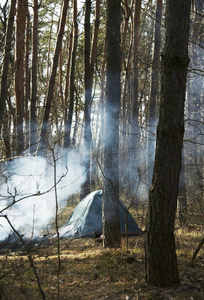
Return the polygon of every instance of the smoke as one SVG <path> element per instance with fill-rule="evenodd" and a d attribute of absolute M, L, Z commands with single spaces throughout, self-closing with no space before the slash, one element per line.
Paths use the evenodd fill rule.
<path fill-rule="evenodd" d="M 55 169 L 53 158 L 47 159 L 37 156 L 33 156 L 18 158 L 4 164 L 4 168 L 1 172 L 0 199 L 0 240 L 4 240 L 11 232 L 11 228 L 4 216 L 6 215 L 16 230 L 17 230 L 27 238 L 32 238 L 42 233 L 42 231 L 49 227 L 49 222 L 54 219 L 56 211 L 56 195 L 54 185 L 54 172 L 56 169 L 57 195 L 59 209 L 65 206 L 67 198 L 71 195 L 80 192 L 81 186 L 84 182 L 86 177 L 86 171 L 81 162 L 83 157 L 83 152 L 70 151 L 66 157 L 55 157 L 56 167 Z"/>

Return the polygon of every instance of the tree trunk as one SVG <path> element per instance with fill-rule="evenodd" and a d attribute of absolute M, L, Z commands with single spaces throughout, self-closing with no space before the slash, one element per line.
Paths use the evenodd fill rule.
<path fill-rule="evenodd" d="M 16 131 L 17 155 L 21 154 L 24 149 L 24 141 L 23 128 L 24 106 L 24 82 L 25 78 L 24 73 L 24 69 L 25 47 L 25 23 L 26 17 L 25 0 L 17 0 L 17 7 L 16 30 L 16 38 L 15 61 L 15 88 L 16 110 Z"/>
<path fill-rule="evenodd" d="M 70 68 L 72 55 L 73 33 L 73 25 L 71 31 L 72 32 L 68 35 L 67 39 L 68 57 L 66 67 L 66 74 L 65 83 L 64 100 L 64 129 L 66 133 L 66 124 L 68 108 L 68 95 L 70 88 Z"/>
<path fill-rule="evenodd" d="M 52 70 L 49 82 L 47 98 L 46 97 L 46 102 L 44 116 L 41 131 L 41 141 L 39 147 L 39 153 L 40 155 L 43 151 L 42 147 L 48 136 L 47 136 L 49 132 L 49 118 L 53 96 L 54 91 L 55 81 L 59 58 L 63 35 L 66 22 L 67 11 L 68 11 L 69 0 L 65 0 L 63 4 L 62 12 L 61 16 L 60 27 L 58 33 L 56 45 L 53 59 L 53 63 Z"/>
<path fill-rule="evenodd" d="M 65 119 L 65 129 L 64 148 L 66 149 L 70 147 L 71 143 L 71 135 L 72 121 L 74 110 L 74 96 L 75 84 L 74 86 L 75 78 L 75 67 L 76 55 L 78 39 L 78 32 L 77 13 L 77 1 L 75 0 L 73 0 L 73 17 L 74 35 L 74 39 L 72 52 L 71 65 L 70 82 L 69 89 L 70 87 L 70 91 L 69 108 L 68 117 L 69 118 Z"/>
<path fill-rule="evenodd" d="M 162 8 L 162 0 L 157 0 L 156 13 L 155 23 L 154 34 L 154 42 L 153 57 L 151 71 L 151 78 L 150 95 L 149 116 L 149 125 L 154 127 L 156 123 L 155 123 L 157 115 L 156 104 L 156 100 L 158 93 L 158 84 L 159 76 L 160 58 L 161 38 L 161 28 Z"/>
<path fill-rule="evenodd" d="M 93 90 L 93 80 L 95 67 L 97 56 L 98 34 L 99 35 L 100 16 L 101 2 L 101 0 L 96 0 L 95 9 L 94 33 L 93 34 L 91 52 L 91 72 L 92 88 Z M 95 186 L 96 184 L 97 163 L 96 159 L 93 153 L 92 152 L 92 156 L 90 158 L 90 169 L 91 167 L 90 182 L 91 186 Z M 93 139 L 92 142 L 92 149 L 90 150 L 93 150 Z"/>
<path fill-rule="evenodd" d="M 129 187 L 130 193 L 130 197 L 132 198 L 136 190 L 137 182 L 135 174 L 136 162 L 139 158 L 139 142 L 140 144 L 139 135 L 139 108 L 138 85 L 139 74 L 138 63 L 138 54 L 139 46 L 140 26 L 141 4 L 141 0 L 135 0 L 134 12 L 133 33 L 133 80 L 132 78 L 133 84 L 133 97 L 131 117 L 130 128 L 130 132 L 129 153 L 134 154 L 130 160 L 129 158 L 129 167 L 130 189 Z"/>
<path fill-rule="evenodd" d="M 187 210 L 187 202 L 186 189 L 185 174 L 184 157 L 184 150 L 183 148 L 182 159 L 182 165 L 180 173 L 179 186 L 179 195 L 178 199 L 179 213 L 179 219 L 180 225 L 184 224 L 186 222 Z"/>
<path fill-rule="evenodd" d="M 30 149 L 31 153 L 35 153 L 37 146 L 37 122 L 36 113 L 37 93 L 37 76 L 38 56 L 38 0 L 34 0 L 33 13 L 33 19 L 32 50 L 32 86 L 31 97 L 30 118 Z"/>
<path fill-rule="evenodd" d="M 191 62 L 191 66 L 194 70 L 198 69 L 202 70 L 203 66 L 203 47 L 197 47 L 199 45 L 204 46 L 203 22 L 203 15 L 204 0 L 194 0 L 194 11 L 196 12 L 194 20 L 193 33 L 193 40 L 197 45 L 193 45 L 192 54 L 193 56 Z M 199 136 L 195 145 L 193 156 L 195 160 L 195 162 L 192 161 L 192 157 L 190 158 L 192 165 L 195 164 L 194 181 L 197 187 L 197 198 L 200 206 L 200 210 L 203 210 L 204 206 L 203 170 L 202 165 L 203 167 L 203 154 L 201 146 L 203 143 L 203 135 L 199 133 Z M 195 74 L 198 72 L 194 72 L 192 82 L 192 86 L 193 88 L 190 94 L 194 97 L 191 100 L 193 104 L 193 114 L 192 119 L 196 120 L 196 123 L 202 126 L 203 122 L 203 116 L 201 107 L 203 106 L 204 97 L 203 86 L 203 76 L 200 74 Z M 197 135 L 198 133 L 197 125 L 194 126 L 195 130 L 194 134 Z"/>
<path fill-rule="evenodd" d="M 25 145 L 27 150 L 29 147 L 30 132 L 29 121 L 29 107 L 28 107 L 30 99 L 30 70 L 29 65 L 30 45 L 30 17 L 28 7 L 28 0 L 26 0 L 26 38 L 25 57 L 25 130 L 26 134 Z"/>
<path fill-rule="evenodd" d="M 183 142 L 184 126 L 184 109 L 186 85 L 187 69 L 189 61 L 188 54 L 188 46 L 191 0 L 168 0 L 166 14 L 166 33 L 165 46 L 162 57 L 162 72 L 161 101 L 159 122 L 157 130 L 157 139 L 156 152 L 152 184 L 150 189 L 145 241 L 146 261 L 146 280 L 151 283 L 157 286 L 166 287 L 177 285 L 179 281 L 176 252 L 175 250 L 174 227 L 175 216 L 178 193 L 179 177 L 181 166 L 181 158 Z"/>
<path fill-rule="evenodd" d="M 86 0 L 85 5 L 85 21 L 84 25 L 85 33 L 85 47 L 84 45 L 85 54 L 84 58 L 85 68 L 84 78 L 85 82 L 85 100 L 84 117 L 85 121 L 84 132 L 84 162 L 86 170 L 86 180 L 82 187 L 81 195 L 81 199 L 90 192 L 90 154 L 92 146 L 92 135 L 90 123 L 91 119 L 91 112 L 92 90 L 92 80 L 91 75 L 90 52 L 90 42 L 91 38 L 90 31 L 90 27 L 91 5 L 91 0 Z"/>
<path fill-rule="evenodd" d="M 119 218 L 119 204 L 117 200 L 119 197 L 119 171 L 118 167 L 119 149 L 119 123 L 120 107 L 121 87 L 120 83 L 121 63 L 120 34 L 121 12 L 121 5 L 120 0 L 107 0 L 107 23 L 106 27 L 107 57 L 107 73 L 105 113 L 105 142 L 104 153 L 105 157 L 104 162 L 104 171 L 105 175 L 104 182 L 103 213 L 103 224 L 104 246 L 109 247 L 116 247 L 120 246 L 121 240 Z"/>
<path fill-rule="evenodd" d="M 153 159 L 155 151 L 155 141 L 156 125 L 158 117 L 157 108 L 156 109 L 158 92 L 159 77 L 160 59 L 161 37 L 161 29 L 162 7 L 162 0 L 157 0 L 156 10 L 156 14 L 154 32 L 154 42 L 153 57 L 151 71 L 151 81 L 150 90 L 149 109 L 148 126 L 149 124 L 148 137 L 148 152 L 149 156 L 148 167 L 148 181 L 149 185 L 151 184 L 153 169 Z"/>
<path fill-rule="evenodd" d="M 90 51 L 90 44 L 91 36 L 90 27 L 91 5 L 91 0 L 86 0 L 85 26 L 85 108 L 84 113 L 85 123 L 84 134 L 85 158 L 84 156 L 86 171 L 87 171 L 85 184 L 83 184 L 81 196 L 82 200 L 90 191 L 91 185 L 91 149 L 93 149 L 92 139 L 91 124 L 91 117 L 92 95 L 93 79 L 94 71 L 94 67 L 96 59 L 96 54 L 98 35 L 99 24 L 100 6 L 100 0 L 96 0 L 95 19 L 95 24 L 93 38 L 92 47 L 92 51 Z"/>
<path fill-rule="evenodd" d="M 12 0 L 11 2 L 9 14 L 8 19 L 7 29 L 5 43 L 3 64 L 1 78 L 1 85 L 0 104 L 0 133 L 1 131 L 2 125 L 6 103 L 8 87 L 8 77 L 9 67 L 10 57 L 11 45 L 13 29 L 14 19 L 16 11 L 16 0 Z"/>

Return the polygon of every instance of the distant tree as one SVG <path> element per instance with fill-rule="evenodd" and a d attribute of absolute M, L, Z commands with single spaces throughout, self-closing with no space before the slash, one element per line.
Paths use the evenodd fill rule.
<path fill-rule="evenodd" d="M 65 28 L 67 12 L 68 10 L 69 0 L 65 0 L 63 4 L 60 21 L 59 31 L 58 32 L 53 61 L 52 69 L 49 82 L 48 89 L 45 106 L 45 110 L 43 120 L 41 131 L 41 142 L 39 148 L 39 155 L 42 151 L 43 143 L 48 137 L 47 135 L 49 130 L 48 129 L 48 125 L 51 107 L 53 96 L 57 70 L 59 58 L 62 41 L 64 33 L 64 28 Z"/>
<path fill-rule="evenodd" d="M 64 148 L 66 149 L 70 147 L 71 143 L 71 134 L 72 122 L 74 110 L 74 103 L 75 83 L 75 76 L 76 62 L 76 58 L 78 39 L 78 29 L 77 10 L 77 1 L 73 0 L 73 29 L 74 35 L 73 40 L 74 38 L 71 56 L 71 67 L 70 74 L 69 93 L 69 101 L 68 116 L 64 119 L 65 125 L 65 129 Z M 67 111 L 66 114 L 64 115 L 67 115 Z M 65 109 L 67 109 L 66 106 Z"/>
<path fill-rule="evenodd" d="M 92 46 L 91 43 L 91 30 L 90 32 L 91 25 L 90 21 L 91 13 L 91 0 L 86 0 L 85 7 L 86 7 L 85 12 L 85 25 L 84 23 L 85 31 L 85 47 L 84 45 L 85 57 L 84 63 L 85 69 L 84 75 L 85 85 L 85 100 L 84 117 L 85 121 L 84 128 L 84 137 L 85 155 L 84 159 L 85 161 L 85 165 L 87 172 L 86 176 L 86 180 L 82 188 L 81 197 L 82 198 L 90 192 L 91 178 L 91 149 L 93 149 L 92 135 L 91 126 L 91 117 L 92 97 L 93 83 L 94 67 L 96 59 L 96 53 L 98 37 L 99 22 L 100 6 L 100 0 L 96 0 L 95 17 L 95 22 Z"/>
<path fill-rule="evenodd" d="M 148 133 L 149 133 L 148 138 L 148 152 L 149 156 L 148 169 L 148 180 L 149 186 L 151 183 L 153 168 L 152 157 L 154 156 L 155 140 L 154 136 L 156 132 L 156 127 L 158 119 L 157 101 L 159 94 L 159 77 L 160 69 L 161 35 L 161 30 L 162 8 L 162 0 L 157 0 L 156 5 L 155 21 L 154 28 L 154 37 L 153 50 L 151 70 L 151 82 L 150 86 L 149 105 L 149 109 L 148 124 L 149 128 Z"/>
<path fill-rule="evenodd" d="M 16 29 L 16 35 L 15 58 L 15 89 L 16 111 L 16 136 L 17 150 L 17 154 L 21 154 L 24 149 L 24 132 L 23 128 L 24 112 L 24 94 L 25 74 L 24 70 L 25 56 L 25 31 L 26 13 L 26 9 L 25 0 L 17 0 L 17 6 Z"/>
<path fill-rule="evenodd" d="M 119 171 L 118 167 L 119 151 L 119 122 L 120 108 L 121 86 L 120 80 L 121 66 L 120 32 L 121 14 L 121 0 L 107 0 L 107 24 L 106 29 L 107 65 L 106 88 L 105 113 L 105 119 L 104 156 L 105 154 L 104 163 L 104 171 L 105 175 L 104 182 L 103 213 L 103 222 L 104 246 L 109 247 L 116 247 L 120 246 L 121 240 L 119 217 L 119 204 L 117 200 L 119 197 Z"/>
<path fill-rule="evenodd" d="M 8 94 L 8 76 L 9 72 L 10 56 L 12 37 L 13 27 L 14 23 L 14 19 L 16 11 L 16 0 L 12 0 L 10 5 L 10 9 L 8 18 L 6 34 L 5 40 L 4 55 L 2 66 L 1 82 L 0 101 L 0 133 L 1 131 L 3 121 L 4 113 L 6 106 L 6 102 Z M 10 149 L 9 152 L 10 154 Z"/>
<path fill-rule="evenodd" d="M 90 30 L 91 4 L 91 0 L 86 0 L 85 5 L 85 19 L 84 28 L 85 36 L 84 53 L 85 51 L 84 59 L 85 73 L 84 71 L 85 91 L 85 98 L 84 117 L 85 121 L 84 128 L 84 143 L 85 149 L 84 153 L 85 157 L 84 156 L 86 170 L 87 174 L 86 175 L 86 180 L 82 188 L 81 198 L 83 198 L 86 194 L 90 193 L 90 184 L 91 180 L 90 175 L 90 152 L 92 147 L 92 143 L 91 120 L 91 111 L 92 93 L 92 89 L 91 66 L 90 58 L 91 48 L 91 34 Z"/>
<path fill-rule="evenodd" d="M 28 7 L 28 0 L 26 0 L 25 6 L 26 12 L 26 23 L 25 34 L 26 32 L 25 39 L 25 102 L 24 106 L 25 124 L 25 148 L 28 149 L 30 144 L 30 131 L 29 112 L 30 92 L 30 32 L 31 26 L 30 17 L 30 13 Z"/>
<path fill-rule="evenodd" d="M 149 194 L 149 200 L 145 240 L 146 262 L 146 280 L 154 285 L 164 287 L 173 286 L 179 283 L 179 278 L 177 264 L 177 260 L 175 248 L 174 229 L 175 214 L 176 210 L 178 193 L 179 177 L 180 172 L 184 130 L 184 108 L 186 88 L 187 69 L 189 61 L 188 54 L 188 47 L 190 16 L 191 0 L 168 0 L 166 3 L 166 29 L 165 46 L 162 55 L 161 102 L 159 121 L 157 132 L 157 140 L 155 162 L 154 166 L 152 183 Z"/>
<path fill-rule="evenodd" d="M 160 58 L 161 38 L 161 29 L 162 9 L 162 0 L 157 0 L 156 5 L 156 13 L 154 29 L 154 35 L 153 54 L 151 70 L 151 80 L 150 91 L 149 112 L 149 119 L 150 125 L 154 126 L 155 124 L 155 120 L 157 116 L 156 101 L 158 94 L 159 73 L 160 63 Z"/>
<path fill-rule="evenodd" d="M 30 112 L 30 135 L 31 153 L 35 152 L 37 145 L 37 125 L 36 106 L 38 94 L 37 91 L 37 77 L 38 57 L 38 0 L 34 0 L 33 11 L 33 20 L 32 41 L 32 68 L 31 87 L 31 91 Z"/>
<path fill-rule="evenodd" d="M 129 153 L 136 153 L 137 156 L 136 159 L 138 159 L 139 150 L 139 142 L 140 144 L 139 135 L 139 94 L 138 90 L 139 86 L 139 48 L 141 17 L 141 0 L 135 0 L 134 8 L 133 31 L 133 46 L 132 48 L 133 52 L 132 56 L 133 63 L 132 72 L 133 76 L 132 81 L 132 97 L 130 113 L 130 124 L 129 147 Z M 129 173 L 130 183 L 130 196 L 133 197 L 136 187 L 136 178 L 134 170 L 135 169 L 135 157 L 129 160 L 129 168 L 130 175 Z"/>

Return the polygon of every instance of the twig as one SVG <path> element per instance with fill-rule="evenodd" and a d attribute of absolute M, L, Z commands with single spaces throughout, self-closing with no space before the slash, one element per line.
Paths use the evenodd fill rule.
<path fill-rule="evenodd" d="M 14 232 L 18 237 L 22 244 L 24 245 L 26 253 L 27 253 L 30 264 L 30 265 L 32 268 L 34 273 L 37 280 L 38 287 L 43 300 L 46 300 L 45 294 L 42 288 L 39 276 L 36 268 L 34 264 L 33 258 L 29 252 L 30 251 L 26 248 L 26 244 L 22 237 L 19 233 L 14 227 L 10 221 L 7 215 L 4 215 L 5 218 Z"/>
<path fill-rule="evenodd" d="M 190 264 L 192 265 L 194 261 L 195 260 L 198 253 L 202 247 L 204 243 L 204 235 L 203 237 L 197 248 L 195 250 L 192 257 Z"/>

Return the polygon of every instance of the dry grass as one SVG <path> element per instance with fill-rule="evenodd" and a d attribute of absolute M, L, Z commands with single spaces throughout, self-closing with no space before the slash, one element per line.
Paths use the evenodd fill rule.
<path fill-rule="evenodd" d="M 204 252 L 202 248 L 193 266 L 189 265 L 192 253 L 201 238 L 198 232 L 189 233 L 177 232 L 176 238 L 178 253 L 178 260 L 181 282 L 180 288 L 172 289 L 164 289 L 152 287 L 145 283 L 144 272 L 144 258 L 143 237 L 131 237 L 129 240 L 130 251 L 126 254 L 125 247 L 115 250 L 103 249 L 101 244 L 92 239 L 83 239 L 73 240 L 71 243 L 66 241 L 61 241 L 61 267 L 59 279 L 60 287 L 60 299 L 151 299 L 203 299 L 203 292 L 202 288 L 204 277 Z M 34 299 L 40 299 L 40 297 L 35 276 L 27 258 L 22 252 L 8 253 L 0 257 L 1 264 L 0 277 L 10 271 L 12 271 L 0 280 L 0 291 L 1 299 Z M 49 246 L 34 249 L 32 254 L 38 271 L 41 283 L 46 295 L 46 299 L 57 299 L 57 274 L 58 268 L 57 249 L 55 243 Z"/>
<path fill-rule="evenodd" d="M 103 248 L 101 243 L 98 243 L 93 239 L 64 240 L 60 241 L 60 253 L 61 265 L 59 279 L 59 288 L 60 294 L 59 299 L 81 300 L 86 299 L 98 300 L 103 299 L 110 299 L 139 300 L 146 299 L 203 300 L 204 298 L 204 248 L 201 249 L 192 267 L 189 264 L 194 251 L 201 239 L 202 235 L 202 226 L 198 226 L 195 220 L 196 226 L 190 226 L 177 227 L 176 234 L 176 240 L 179 271 L 180 272 L 181 284 L 178 288 L 172 289 L 168 289 L 156 288 L 146 284 L 144 274 L 145 265 L 144 248 L 144 241 L 142 236 L 129 238 L 129 251 L 127 254 L 124 239 L 121 249 L 113 250 Z M 35 300 L 42 299 L 38 289 L 37 281 L 26 255 L 23 251 L 0 253 L 0 299 L 16 300 L 29 299 Z M 53 244 L 39 247 L 32 249 L 32 254 L 39 276 L 41 284 L 47 299 L 57 299 L 58 275 L 58 260 L 57 245 L 55 241 Z M 70 211 L 67 208 L 59 217 L 60 226 L 64 224 Z M 139 226 L 143 225 L 144 219 L 142 213 L 134 215 L 138 222 Z"/>

